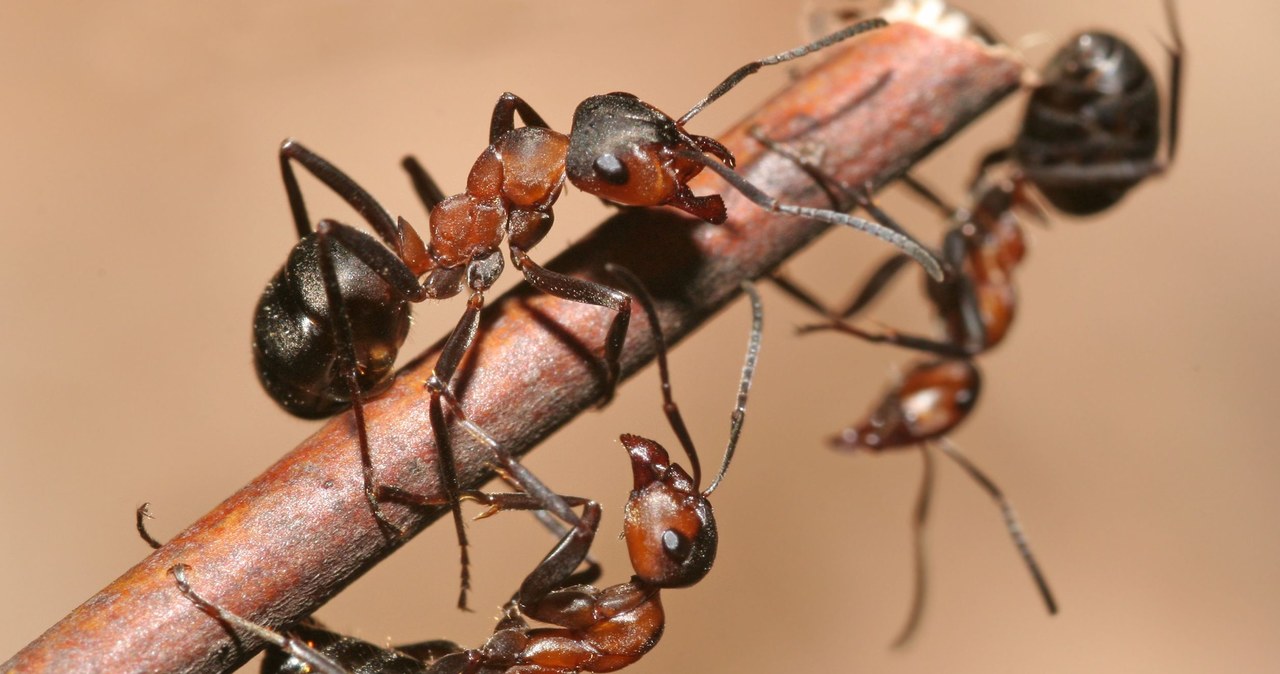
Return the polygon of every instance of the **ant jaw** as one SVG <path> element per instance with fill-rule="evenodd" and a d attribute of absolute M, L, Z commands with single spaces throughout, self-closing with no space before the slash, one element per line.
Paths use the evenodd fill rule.
<path fill-rule="evenodd" d="M 653 441 L 639 436 L 628 434 L 624 434 L 619 438 L 631 459 L 634 481 L 633 490 L 637 492 L 652 484 L 664 481 L 671 467 L 669 456 L 665 448 Z"/>
<path fill-rule="evenodd" d="M 840 433 L 830 438 L 829 445 L 836 450 L 851 452 L 865 451 L 875 453 L 884 448 L 882 435 L 868 428 L 866 424 L 844 428 Z"/>

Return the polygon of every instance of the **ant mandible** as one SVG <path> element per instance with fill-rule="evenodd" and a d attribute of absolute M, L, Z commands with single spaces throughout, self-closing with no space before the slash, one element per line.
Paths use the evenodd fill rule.
<path fill-rule="evenodd" d="M 201 596 L 191 585 L 188 566 L 179 563 L 170 569 L 181 592 L 197 607 L 233 630 L 245 631 L 276 647 L 263 663 L 263 674 L 290 674 L 312 671 L 327 674 L 495 674 L 502 672 L 553 674 L 614 671 L 635 662 L 657 644 L 666 623 L 660 599 L 661 589 L 688 587 L 702 580 L 714 562 L 718 538 L 709 498 L 729 466 L 745 417 L 746 402 L 756 363 L 762 327 L 762 305 L 754 287 L 744 284 L 752 305 L 753 322 L 736 405 L 731 417 L 730 434 L 719 475 L 701 492 L 696 451 L 671 394 L 664 342 L 652 298 L 629 270 L 609 268 L 643 305 L 655 335 L 666 415 L 694 469 L 693 476 L 671 461 L 667 451 L 655 441 L 626 433 L 620 438 L 631 459 L 634 485 L 624 513 L 624 534 L 635 573 L 630 581 L 602 589 L 589 585 L 596 572 L 574 572 L 585 560 L 600 521 L 601 507 L 591 500 L 565 496 L 565 500 L 584 509 L 580 525 L 573 528 L 532 571 L 506 606 L 494 634 L 478 649 L 462 650 L 450 641 L 434 640 L 389 649 L 331 632 L 314 623 L 296 626 L 287 636 L 243 618 Z M 490 506 L 484 517 L 503 510 L 541 509 L 539 500 L 522 493 L 492 494 L 465 492 L 463 497 Z M 415 497 L 394 489 L 388 490 L 424 505 L 441 505 L 440 499 Z M 559 627 L 531 628 L 526 617 Z"/>

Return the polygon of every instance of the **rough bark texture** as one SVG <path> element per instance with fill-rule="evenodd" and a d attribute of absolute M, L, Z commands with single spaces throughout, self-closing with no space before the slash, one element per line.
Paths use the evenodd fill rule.
<path fill-rule="evenodd" d="M 249 619 L 272 626 L 285 625 L 308 614 L 397 547 L 380 533 L 366 504 L 352 416 L 337 417 L 255 480 L 70 614 L 0 668 L 3 672 L 217 672 L 236 667 L 249 653 L 235 646 L 226 630 L 179 594 L 167 570 L 178 561 L 192 566 L 191 580 L 204 596 Z M 769 193 L 789 203 L 827 207 L 825 195 L 791 162 L 766 152 L 746 133 L 754 125 L 772 139 L 822 149 L 822 167 L 849 184 L 884 184 L 1018 85 L 1020 65 L 969 43 L 953 42 L 911 25 L 898 24 L 862 37 L 802 78 L 720 139 L 738 156 L 740 172 Z M 600 279 L 604 262 L 615 261 L 633 269 L 658 296 L 662 323 L 672 342 L 680 339 L 738 295 L 740 281 L 764 275 L 823 232 L 828 225 L 768 214 L 734 193 L 728 193 L 729 221 L 721 227 L 695 222 L 668 210 L 631 210 L 612 218 L 548 266 L 566 273 Z M 520 455 L 600 399 L 603 369 L 596 356 L 611 314 L 607 310 L 554 299 L 522 286 L 494 302 L 484 313 L 480 337 L 456 384 L 468 414 L 514 452 Z M 437 354 L 438 344 L 404 368 L 393 387 L 367 407 L 378 481 L 420 493 L 436 492 L 435 447 L 427 419 L 424 383 Z M 459 480 L 473 487 L 488 479 L 485 450 L 456 433 Z M 628 375 L 650 361 L 654 351 L 646 329 L 630 333 L 621 361 Z M 417 532 L 440 515 L 387 504 L 388 512 L 410 532 Z M 726 187 L 708 175 L 695 184 L 695 192 L 723 191 Z M 867 246 L 884 245 L 867 237 Z"/>

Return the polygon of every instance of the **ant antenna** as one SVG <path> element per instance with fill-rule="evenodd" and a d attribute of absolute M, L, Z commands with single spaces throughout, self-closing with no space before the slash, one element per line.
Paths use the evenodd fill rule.
<path fill-rule="evenodd" d="M 730 433 L 722 465 L 716 477 L 706 490 L 702 492 L 703 498 L 707 497 L 716 489 L 726 473 L 736 447 L 745 418 L 747 398 L 756 367 L 761 340 L 763 324 L 763 310 L 761 298 L 754 285 L 748 281 L 743 281 L 741 286 L 750 298 L 752 310 L 752 325 L 736 405 L 731 417 Z"/>
<path fill-rule="evenodd" d="M 643 307 L 655 342 L 656 356 L 659 368 L 664 412 L 672 428 L 689 459 L 695 486 L 701 484 L 701 466 L 690 434 L 672 394 L 665 337 L 661 328 L 654 299 L 642 281 L 629 268 L 613 263 L 606 263 L 605 270 L 628 287 L 628 288 Z"/>
<path fill-rule="evenodd" d="M 1057 603 L 1032 553 L 1022 528 L 1017 519 L 1012 507 L 998 487 L 972 463 L 945 437 L 936 438 L 938 446 L 976 481 L 996 502 L 1000 509 L 1008 530 L 1043 599 L 1048 611 L 1051 615 L 1057 613 Z"/>
<path fill-rule="evenodd" d="M 696 104 L 676 122 L 677 126 L 682 127 L 705 107 L 718 99 L 747 77 L 764 67 L 783 63 L 822 49 L 861 33 L 887 26 L 888 22 L 880 18 L 873 18 L 849 26 L 837 32 L 803 46 L 749 63 L 738 69 L 718 85 L 704 98 Z"/>
<path fill-rule="evenodd" d="M 606 271 L 623 283 L 643 307 L 655 340 L 664 400 L 664 412 L 690 460 L 695 487 L 701 485 L 701 467 L 695 448 L 680 411 L 672 396 L 667 360 L 665 339 L 662 332 L 653 297 L 640 279 L 626 267 L 609 262 L 605 267 Z M 763 311 L 761 299 L 753 284 L 745 280 L 741 285 L 750 298 L 753 321 L 736 404 L 732 414 L 729 438 L 722 464 L 714 480 L 701 494 L 705 499 L 715 490 L 724 477 L 735 450 L 745 418 L 746 403 L 757 362 L 763 324 Z"/>
<path fill-rule="evenodd" d="M 908 235 L 881 224 L 839 212 L 780 203 L 777 199 L 768 195 L 733 170 L 700 152 L 683 151 L 676 153 L 678 157 L 699 163 L 713 171 L 746 197 L 767 211 L 799 216 L 853 228 L 881 239 L 900 249 L 921 265 L 929 276 L 936 281 L 943 281 L 945 277 L 941 264 L 927 248 Z"/>
<path fill-rule="evenodd" d="M 927 561 L 927 543 L 924 533 L 931 505 L 935 478 L 935 469 L 933 455 L 925 445 L 921 443 L 920 448 L 923 461 L 923 468 L 920 485 L 912 517 L 913 561 L 913 594 L 907 618 L 890 647 L 897 649 L 906 646 L 915 635 L 923 615 L 928 586 Z"/>

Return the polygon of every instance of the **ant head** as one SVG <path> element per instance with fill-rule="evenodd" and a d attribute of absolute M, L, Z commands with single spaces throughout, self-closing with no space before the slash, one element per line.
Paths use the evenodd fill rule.
<path fill-rule="evenodd" d="M 631 94 L 617 92 L 588 98 L 579 105 L 574 114 L 566 163 L 568 179 L 581 190 L 618 204 L 631 206 L 682 205 L 678 202 L 687 190 L 685 183 L 702 170 L 703 164 L 690 159 L 690 155 L 700 155 L 704 148 L 694 137 L 688 134 L 669 116 Z"/>
<path fill-rule="evenodd" d="M 705 576 L 714 562 L 718 538 L 712 508 L 693 480 L 683 468 L 670 462 L 667 451 L 655 441 L 632 435 L 622 435 L 621 441 L 631 457 L 635 485 L 625 508 L 624 533 L 635 574 L 644 581 L 663 588 L 685 587 L 695 584 Z"/>
<path fill-rule="evenodd" d="M 844 430 L 831 441 L 837 449 L 877 451 L 912 445 L 944 435 L 965 419 L 975 404 L 980 390 L 980 374 L 971 361 L 962 359 L 945 359 L 918 363 L 907 372 L 899 383 L 888 391 L 879 405 L 866 419 Z"/>

